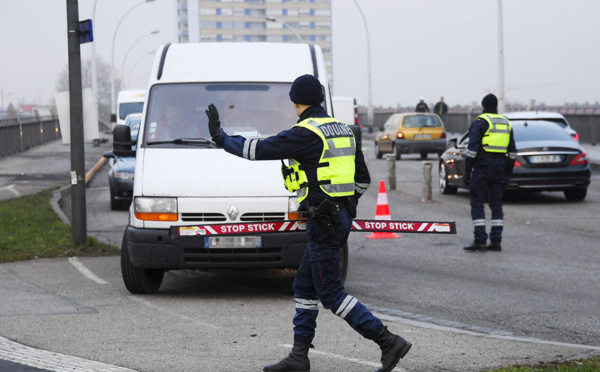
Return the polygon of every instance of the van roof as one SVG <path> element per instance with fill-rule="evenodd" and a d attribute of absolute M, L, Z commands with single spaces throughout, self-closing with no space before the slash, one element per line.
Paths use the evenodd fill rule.
<path fill-rule="evenodd" d="M 311 48 L 308 44 L 292 43 L 256 43 L 218 42 L 216 43 L 191 43 L 166 45 L 160 48 L 157 54 L 150 79 L 150 83 L 207 82 L 245 81 L 268 82 L 291 82 L 300 75 L 307 74 L 314 74 L 313 61 L 323 59 L 319 57 L 315 59 L 311 54 Z M 327 73 L 324 66 L 318 66 L 317 72 L 322 83 L 327 84 Z M 169 47 L 165 54 L 160 79 L 157 78 L 159 71 L 164 47 Z M 315 53 L 322 54 L 321 49 L 317 45 L 313 46 Z"/>

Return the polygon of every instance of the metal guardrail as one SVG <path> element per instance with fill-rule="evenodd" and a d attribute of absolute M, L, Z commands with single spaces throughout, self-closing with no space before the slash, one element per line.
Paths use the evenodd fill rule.
<path fill-rule="evenodd" d="M 40 117 L 12 118 L 0 119 L 0 156 L 6 156 L 18 152 L 27 150 L 29 148 L 43 144 L 61 138 L 59 122 L 57 116 L 44 116 Z"/>
<path fill-rule="evenodd" d="M 600 108 L 594 107 L 548 106 L 543 108 L 538 108 L 539 111 L 548 111 L 561 113 L 565 116 L 572 128 L 578 132 L 580 141 L 595 145 L 600 142 Z M 477 110 L 473 110 L 469 107 L 451 107 L 446 117 L 445 126 L 448 132 L 459 133 L 463 133 L 467 131 L 472 121 L 481 113 L 481 109 Z M 395 113 L 409 112 L 413 109 L 391 109 L 375 108 L 373 114 L 373 124 L 374 128 L 382 128 L 385 123 L 390 116 Z M 363 110 L 359 110 L 359 120 L 365 128 L 367 121 L 367 113 Z M 526 111 L 526 108 L 520 107 L 507 107 L 507 112 L 520 111 Z"/>

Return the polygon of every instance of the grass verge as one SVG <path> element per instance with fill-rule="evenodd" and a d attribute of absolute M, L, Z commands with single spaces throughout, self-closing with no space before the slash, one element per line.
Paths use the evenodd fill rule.
<path fill-rule="evenodd" d="M 600 372 L 600 357 L 595 356 L 589 359 L 561 362 L 550 362 L 546 363 L 542 362 L 531 366 L 522 366 L 518 365 L 500 369 L 486 370 L 482 372 Z"/>
<path fill-rule="evenodd" d="M 95 256 L 120 255 L 120 248 L 105 244 L 92 237 L 88 237 L 86 245 L 77 245 L 72 241 L 71 232 L 71 227 L 60 220 L 53 210 L 49 202 L 54 190 L 46 190 L 36 194 L 0 201 L 0 263 L 40 258 L 83 256 Z"/>

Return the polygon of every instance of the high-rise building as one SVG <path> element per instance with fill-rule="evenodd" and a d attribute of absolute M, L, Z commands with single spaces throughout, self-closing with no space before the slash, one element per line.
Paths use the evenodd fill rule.
<path fill-rule="evenodd" d="M 317 44 L 322 48 L 328 71 L 331 79 L 332 53 L 331 0 L 177 0 L 179 42 L 255 42 L 301 42 Z"/>

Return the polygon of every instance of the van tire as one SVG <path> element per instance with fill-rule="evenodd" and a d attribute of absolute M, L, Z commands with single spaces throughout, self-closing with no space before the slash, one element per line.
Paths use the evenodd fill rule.
<path fill-rule="evenodd" d="M 348 246 L 348 242 L 346 241 L 340 252 L 340 279 L 342 283 L 343 284 L 344 284 L 347 276 L 348 266 L 349 261 Z"/>
<path fill-rule="evenodd" d="M 157 292 L 162 283 L 164 275 L 164 271 L 160 269 L 143 269 L 135 267 L 130 261 L 127 238 L 127 234 L 125 231 L 123 238 L 121 249 L 121 269 L 124 283 L 128 291 L 133 294 L 152 294 Z"/>

